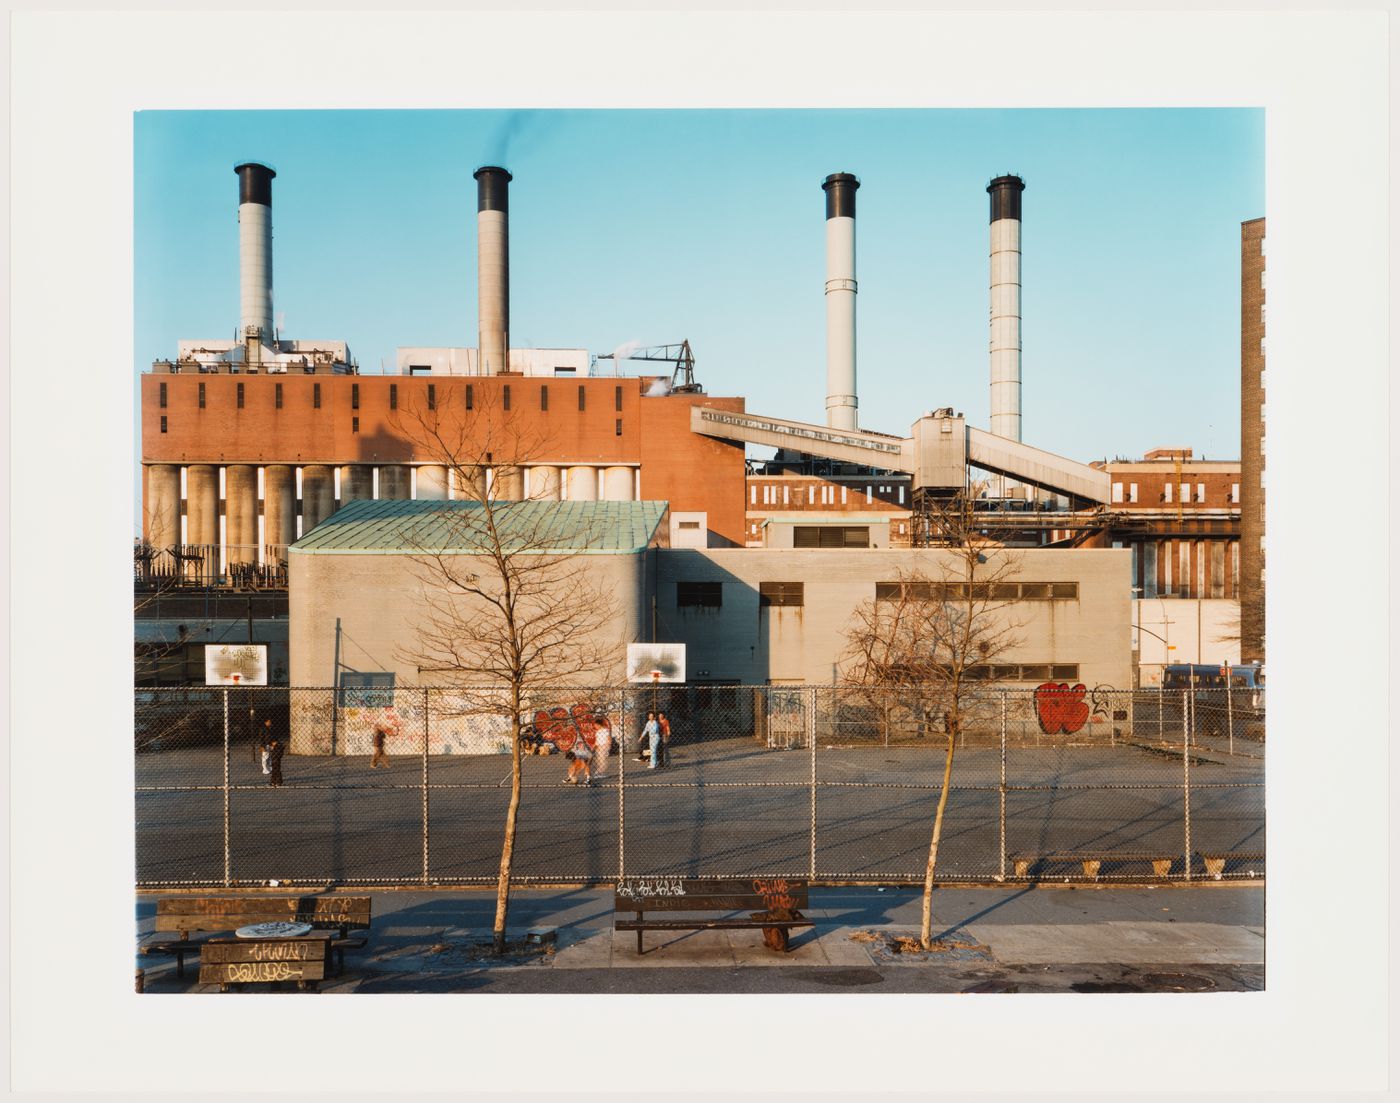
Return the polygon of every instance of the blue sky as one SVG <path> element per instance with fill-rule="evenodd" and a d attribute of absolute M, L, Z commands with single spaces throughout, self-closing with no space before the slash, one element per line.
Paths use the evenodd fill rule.
<path fill-rule="evenodd" d="M 1256 109 L 997 110 L 155 111 L 135 115 L 135 373 L 189 338 L 231 337 L 239 317 L 235 163 L 252 158 L 274 165 L 274 306 L 287 337 L 346 340 L 367 374 L 393 364 L 397 345 L 476 345 L 475 167 L 492 162 L 511 169 L 511 344 L 605 352 L 631 340 L 655 345 L 691 340 L 699 379 L 712 395 L 743 395 L 757 413 L 824 421 L 824 176 L 842 170 L 858 175 L 858 368 L 862 426 L 902 435 L 921 410 L 952 405 L 984 428 L 988 418 L 988 180 L 1007 171 L 1023 175 L 1023 437 L 1028 443 L 1085 461 L 1179 444 L 1212 458 L 1238 458 L 1239 223 L 1264 214 L 1264 112 Z"/>

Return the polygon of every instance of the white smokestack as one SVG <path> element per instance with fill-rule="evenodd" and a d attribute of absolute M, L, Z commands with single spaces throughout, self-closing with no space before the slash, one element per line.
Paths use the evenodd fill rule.
<path fill-rule="evenodd" d="M 484 165 L 473 174 L 478 183 L 478 261 L 479 373 L 498 374 L 509 370 L 509 288 L 508 203 L 507 186 L 513 176 L 503 168 Z"/>
<path fill-rule="evenodd" d="M 256 329 L 259 345 L 271 345 L 273 339 L 271 182 L 277 173 L 271 168 L 255 161 L 236 165 L 235 171 L 239 177 L 239 203 L 238 212 L 240 251 L 240 340 L 246 340 L 250 329 Z"/>
<path fill-rule="evenodd" d="M 1021 392 L 1021 196 L 1025 186 L 1020 176 L 1008 175 L 993 179 L 986 189 L 991 198 L 990 263 L 990 430 L 993 434 L 1018 441 L 1022 439 Z"/>
<path fill-rule="evenodd" d="M 855 193 L 860 185 L 855 176 L 845 173 L 828 175 L 822 186 L 826 196 L 826 279 L 825 286 L 827 333 L 827 426 L 835 428 L 858 429 L 858 403 L 856 391 L 856 322 Z"/>

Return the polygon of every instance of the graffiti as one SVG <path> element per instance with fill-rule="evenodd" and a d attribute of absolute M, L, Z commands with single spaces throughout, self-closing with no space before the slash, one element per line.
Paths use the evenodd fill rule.
<path fill-rule="evenodd" d="M 766 909 L 790 909 L 796 907 L 797 899 L 791 894 L 791 887 L 786 879 L 775 879 L 773 880 L 754 880 L 752 883 L 755 893 L 762 898 Z"/>
<path fill-rule="evenodd" d="M 642 899 L 660 897 L 671 897 L 688 895 L 683 880 L 630 880 L 617 885 L 616 896 L 632 899 Z"/>
<path fill-rule="evenodd" d="M 1113 687 L 1103 684 L 1098 684 L 1090 693 L 1090 724 L 1107 723 L 1113 712 L 1112 704 L 1116 691 Z"/>
<path fill-rule="evenodd" d="M 1085 701 L 1086 687 L 1080 682 L 1071 687 L 1066 683 L 1047 682 L 1038 686 L 1034 692 L 1034 700 L 1041 731 L 1048 735 L 1077 733 L 1090 717 L 1090 705 Z"/>
<path fill-rule="evenodd" d="M 558 706 L 534 712 L 533 722 L 522 732 L 522 743 L 537 749 L 546 742 L 560 753 L 570 752 L 580 739 L 596 754 L 606 757 L 612 742 L 611 729 L 607 718 L 597 712 L 593 706 L 581 702 L 568 707 Z"/>

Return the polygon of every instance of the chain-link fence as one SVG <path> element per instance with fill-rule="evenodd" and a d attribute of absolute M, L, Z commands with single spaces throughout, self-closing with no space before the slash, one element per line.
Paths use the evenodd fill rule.
<path fill-rule="evenodd" d="M 920 882 L 923 877 L 950 739 L 955 751 L 937 865 L 939 881 L 1150 880 L 1261 876 L 1264 868 L 1264 703 L 1262 690 L 1109 690 L 1046 684 L 1033 691 L 976 684 L 955 697 L 943 689 L 708 685 L 542 691 L 526 702 L 521 801 L 512 875 L 519 882 L 610 882 L 625 876 L 798 876 L 817 881 Z M 268 884 L 435 885 L 495 882 L 511 786 L 511 709 L 500 691 L 370 686 L 361 688 L 237 687 L 137 691 L 135 724 L 137 882 L 147 887 Z M 664 719 L 667 733 L 655 765 L 642 755 L 648 712 Z"/>

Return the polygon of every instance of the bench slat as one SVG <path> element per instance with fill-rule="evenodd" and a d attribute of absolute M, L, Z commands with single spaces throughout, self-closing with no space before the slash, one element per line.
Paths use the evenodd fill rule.
<path fill-rule="evenodd" d="M 806 882 L 778 878 L 734 880 L 645 878 L 621 882 L 614 890 L 614 911 L 764 910 L 774 907 L 800 909 L 808 906 L 808 886 Z"/>
<path fill-rule="evenodd" d="M 722 919 L 706 921 L 661 920 L 626 921 L 620 920 L 615 922 L 615 928 L 619 930 L 684 930 L 719 929 L 749 929 L 803 927 L 815 926 L 814 921 L 797 919 L 789 920 L 729 920 Z"/>

